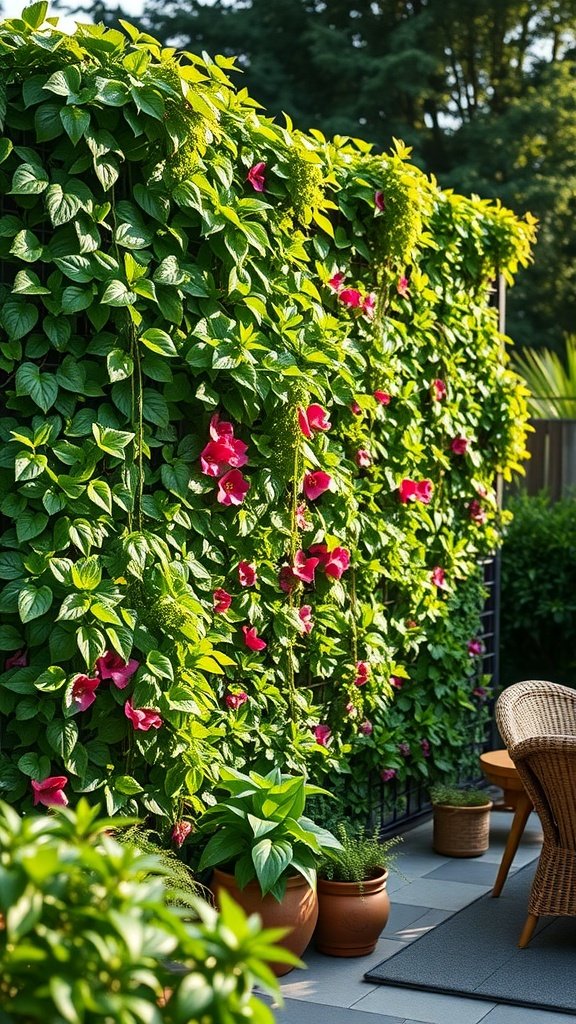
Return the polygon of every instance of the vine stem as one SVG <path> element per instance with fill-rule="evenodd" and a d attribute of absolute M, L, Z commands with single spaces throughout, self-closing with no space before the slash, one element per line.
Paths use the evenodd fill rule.
<path fill-rule="evenodd" d="M 130 323 L 131 349 L 134 361 L 135 373 L 135 381 L 133 373 L 133 392 L 134 396 L 133 407 L 133 420 L 137 441 L 136 457 L 137 475 L 137 482 L 134 506 L 138 531 L 142 529 L 143 524 L 142 511 L 142 502 L 144 487 L 143 442 L 143 383 L 140 350 L 135 332 L 134 324 Z"/>
<path fill-rule="evenodd" d="M 301 455 L 301 444 L 297 422 L 293 435 L 294 441 L 294 451 L 290 508 L 291 518 L 290 543 L 290 561 L 293 566 L 298 548 L 300 537 L 297 521 L 297 510 Z M 287 681 L 292 733 L 294 740 L 296 735 L 296 693 L 294 669 L 294 635 L 292 635 L 287 645 Z M 289 608 L 294 609 L 294 596 L 291 588 L 288 597 Z"/>

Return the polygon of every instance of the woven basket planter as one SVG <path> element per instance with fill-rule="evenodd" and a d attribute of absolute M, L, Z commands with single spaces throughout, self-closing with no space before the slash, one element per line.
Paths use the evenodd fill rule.
<path fill-rule="evenodd" d="M 488 850 L 489 842 L 490 813 L 493 804 L 489 803 L 481 806 L 455 806 L 436 804 L 433 808 L 433 847 L 436 852 L 445 856 L 462 857 L 480 856 Z"/>

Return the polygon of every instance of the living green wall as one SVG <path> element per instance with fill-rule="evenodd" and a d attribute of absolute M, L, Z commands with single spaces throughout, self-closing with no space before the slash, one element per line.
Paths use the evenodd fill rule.
<path fill-rule="evenodd" d="M 360 811 L 369 779 L 454 774 L 464 746 L 486 715 L 478 637 L 483 594 L 478 563 L 500 543 L 502 523 L 494 488 L 496 476 L 518 470 L 525 453 L 526 393 L 510 367 L 489 292 L 497 269 L 509 278 L 528 261 L 535 227 L 495 204 L 448 194 L 411 164 L 401 143 L 379 157 L 362 141 L 303 134 L 270 121 L 227 78 L 233 62 L 168 51 L 127 24 L 124 33 L 81 24 L 72 37 L 60 33 L 40 3 L 0 26 L 0 63 L 5 90 L 0 158 L 2 302 L 0 312 L 0 362 L 4 399 L 0 430 L 1 591 L 0 788 L 22 806 L 89 793 L 111 810 L 146 811 L 173 823 L 202 809 L 222 763 L 303 770 L 346 791 Z"/>

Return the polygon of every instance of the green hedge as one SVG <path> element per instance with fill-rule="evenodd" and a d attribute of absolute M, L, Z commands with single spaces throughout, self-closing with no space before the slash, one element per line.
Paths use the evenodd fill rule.
<path fill-rule="evenodd" d="M 385 157 L 358 140 L 305 135 L 266 119 L 227 76 L 233 62 L 168 51 L 129 25 L 125 34 L 86 24 L 69 37 L 45 21 L 42 2 L 0 26 L 0 60 L 5 93 L 0 159 L 2 293 L 0 359 L 5 407 L 0 423 L 1 552 L 0 649 L 7 653 L 0 682 L 1 788 L 25 807 L 32 799 L 31 782 L 65 776 L 64 794 L 95 793 L 111 811 L 144 809 L 173 822 L 202 809 L 222 763 L 307 771 L 342 785 L 361 811 L 367 779 L 454 773 L 470 736 L 486 715 L 479 684 L 479 613 L 483 599 L 478 560 L 499 545 L 502 524 L 494 489 L 495 473 L 516 471 L 525 455 L 526 393 L 509 365 L 489 292 L 497 268 L 509 278 L 528 260 L 535 227 L 497 205 L 444 192 L 412 164 L 401 142 Z"/>

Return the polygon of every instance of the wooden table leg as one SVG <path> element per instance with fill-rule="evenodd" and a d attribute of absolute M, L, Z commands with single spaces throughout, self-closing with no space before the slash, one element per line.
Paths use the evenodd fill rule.
<path fill-rule="evenodd" d="M 499 896 L 503 887 L 523 833 L 528 818 L 533 808 L 532 803 L 526 793 L 518 793 L 515 813 L 495 883 L 491 894 L 494 898 Z"/>

